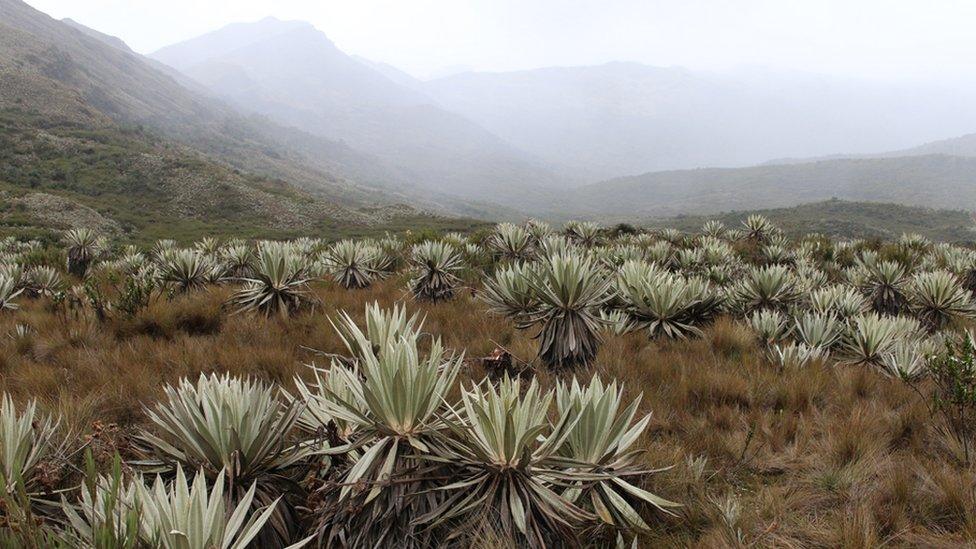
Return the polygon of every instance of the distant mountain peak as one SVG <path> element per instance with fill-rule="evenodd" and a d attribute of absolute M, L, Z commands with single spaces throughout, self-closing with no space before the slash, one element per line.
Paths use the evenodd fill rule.
<path fill-rule="evenodd" d="M 384 160 L 407 180 L 430 192 L 447 193 L 467 199 L 485 200 L 518 194 L 498 192 L 502 188 L 542 189 L 546 183 L 558 183 L 557 177 L 530 157 L 470 120 L 440 107 L 423 89 L 422 83 L 393 67 L 350 56 L 332 43 L 325 34 L 305 22 L 283 22 L 272 18 L 250 23 L 239 23 L 155 52 L 151 57 L 173 67 L 235 106 L 323 138 L 341 142 L 358 151 Z M 512 197 L 509 202 L 525 203 Z"/>
<path fill-rule="evenodd" d="M 314 30 L 318 31 L 313 24 L 307 21 L 299 20 L 284 20 L 274 16 L 267 16 L 259 20 L 251 23 L 246 22 L 234 23 L 224 28 L 235 28 L 266 29 L 270 31 L 274 31 L 287 32 L 297 30 Z"/>
<path fill-rule="evenodd" d="M 306 34 L 314 37 L 320 47 L 336 48 L 334 43 L 324 34 L 307 21 L 293 20 L 285 21 L 273 16 L 269 16 L 257 21 L 232 23 L 222 28 L 161 49 L 151 54 L 151 57 L 179 70 L 185 70 L 211 59 L 227 56 L 239 50 L 266 43 L 280 41 L 282 37 L 296 33 Z"/>

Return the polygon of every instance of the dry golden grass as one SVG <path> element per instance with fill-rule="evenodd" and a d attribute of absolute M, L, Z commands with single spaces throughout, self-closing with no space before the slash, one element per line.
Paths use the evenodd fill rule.
<path fill-rule="evenodd" d="M 976 542 L 976 471 L 963 465 L 916 393 L 897 381 L 863 368 L 825 365 L 781 372 L 767 363 L 747 330 L 730 320 L 721 319 L 694 341 L 649 341 L 641 334 L 606 338 L 593 371 L 624 382 L 632 398 L 643 392 L 642 409 L 654 418 L 643 439 L 648 468 L 674 467 L 646 478 L 649 490 L 685 505 L 674 516 L 656 515 L 653 534 L 642 541 L 648 546 L 874 547 L 879 546 L 959 546 Z M 402 277 L 351 292 L 325 282 L 314 288 L 321 305 L 314 311 L 285 320 L 232 314 L 222 307 L 231 290 L 216 288 L 167 301 L 163 298 L 135 318 L 102 322 L 86 317 L 59 318 L 45 301 L 22 301 L 22 310 L 0 316 L 0 385 L 18 398 L 38 397 L 48 410 L 60 413 L 74 436 L 91 434 L 95 423 L 101 438 L 112 424 L 110 447 L 125 450 L 124 436 L 145 422 L 143 407 L 158 398 L 165 383 L 211 371 L 253 376 L 289 387 L 293 376 L 304 374 L 304 363 L 322 359 L 303 347 L 338 353 L 342 346 L 328 320 L 340 308 L 361 320 L 365 303 L 375 300 L 385 305 L 408 300 Z M 408 302 L 409 309 L 426 315 L 425 329 L 468 357 L 472 379 L 483 376 L 478 360 L 500 344 L 525 361 L 535 356 L 535 342 L 504 319 L 491 316 L 467 291 L 453 301 L 436 305 Z M 37 333 L 21 340 L 7 336 L 19 322 L 31 325 Z M 552 375 L 539 371 L 538 376 L 546 385 L 555 382 Z"/>

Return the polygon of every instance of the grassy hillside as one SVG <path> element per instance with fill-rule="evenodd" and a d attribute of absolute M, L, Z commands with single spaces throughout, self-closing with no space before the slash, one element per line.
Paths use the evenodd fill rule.
<path fill-rule="evenodd" d="M 742 221 L 752 214 L 758 213 L 767 217 L 776 225 L 792 236 L 814 232 L 836 237 L 875 239 L 893 239 L 905 233 L 919 233 L 935 241 L 954 242 L 976 242 L 976 225 L 970 212 L 958 210 L 943 210 L 878 203 L 829 200 L 786 208 L 729 212 L 708 216 L 681 216 L 670 218 L 647 220 L 644 224 L 650 227 L 674 227 L 687 232 L 700 230 L 705 221 L 716 218 L 730 227 L 741 227 Z"/>
<path fill-rule="evenodd" d="M 941 155 L 913 156 L 915 157 L 831 160 L 803 164 L 764 166 L 733 169 L 708 169 L 658 172 L 612 180 L 580 188 L 573 197 L 575 211 L 589 216 L 608 215 L 636 218 L 659 217 L 687 214 L 714 214 L 727 211 L 787 207 L 834 198 L 855 201 L 885 202 L 936 208 L 976 210 L 976 159 Z"/>
<path fill-rule="evenodd" d="M 468 214 L 473 210 L 450 200 L 426 200 L 412 196 L 405 176 L 390 169 L 376 158 L 358 152 L 343 143 L 312 135 L 256 116 L 245 116 L 212 97 L 199 86 L 169 67 L 135 54 L 104 35 L 78 25 L 55 20 L 18 0 L 0 0 L 0 108 L 17 108 L 42 113 L 49 118 L 87 125 L 118 124 L 124 126 L 143 126 L 241 170 L 271 178 L 283 180 L 329 200 L 353 207 L 411 203 L 421 208 Z"/>
<path fill-rule="evenodd" d="M 0 111 L 0 191 L 5 199 L 0 202 L 0 232 L 35 232 L 84 225 L 143 241 L 165 236 L 185 240 L 208 234 L 250 236 L 270 234 L 285 237 L 309 234 L 332 237 L 427 225 L 461 228 L 471 227 L 471 221 L 452 221 L 422 215 L 408 208 L 384 207 L 363 211 L 346 208 L 297 189 L 281 181 L 247 174 L 212 161 L 195 151 L 139 129 L 50 122 L 40 114 L 10 109 Z"/>

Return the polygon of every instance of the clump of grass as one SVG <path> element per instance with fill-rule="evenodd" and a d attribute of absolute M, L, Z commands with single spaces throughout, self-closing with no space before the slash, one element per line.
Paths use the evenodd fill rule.
<path fill-rule="evenodd" d="M 118 319 L 115 324 L 115 331 L 118 337 L 125 338 L 142 335 L 158 338 L 172 339 L 181 333 L 193 336 L 214 335 L 219 333 L 226 318 L 226 312 L 223 308 L 223 292 L 215 292 L 210 295 L 180 296 L 170 300 L 158 300 L 148 307 L 141 310 L 131 317 Z"/>

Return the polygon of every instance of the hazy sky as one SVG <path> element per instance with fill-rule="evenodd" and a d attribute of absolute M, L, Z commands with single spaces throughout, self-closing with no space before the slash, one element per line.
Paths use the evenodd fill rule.
<path fill-rule="evenodd" d="M 973 79 L 976 75 L 976 0 L 165 0 L 27 0 L 31 5 L 56 17 L 71 17 L 88 26 L 121 37 L 136 50 L 144 53 L 218 28 L 231 22 L 252 21 L 269 15 L 312 22 L 347 52 L 390 63 L 421 77 L 450 66 L 463 66 L 481 70 L 509 70 L 555 65 L 579 65 L 621 60 L 715 70 L 752 66 L 863 76 Z"/>

